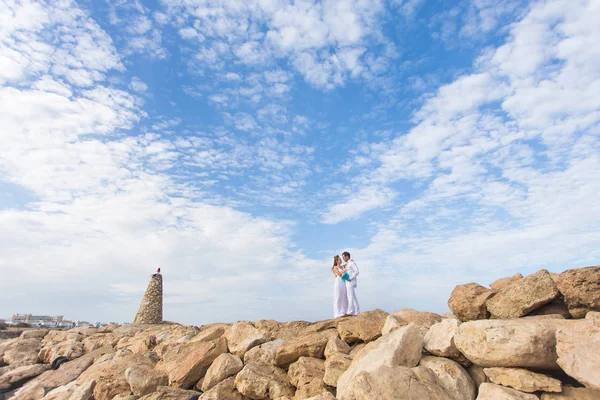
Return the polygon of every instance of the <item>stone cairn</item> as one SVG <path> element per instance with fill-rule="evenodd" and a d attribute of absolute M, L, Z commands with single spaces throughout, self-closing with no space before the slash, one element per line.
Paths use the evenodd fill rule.
<path fill-rule="evenodd" d="M 138 312 L 134 320 L 134 324 L 160 324 L 163 320 L 163 282 L 159 267 L 157 273 L 153 274 L 143 298 Z"/>

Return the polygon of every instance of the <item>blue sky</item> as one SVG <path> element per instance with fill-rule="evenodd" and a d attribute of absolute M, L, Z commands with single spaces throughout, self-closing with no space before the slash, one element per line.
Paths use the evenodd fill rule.
<path fill-rule="evenodd" d="M 475 281 L 483 284 L 519 272 L 527 274 L 542 268 L 557 271 L 599 263 L 600 117 L 600 3 L 592 1 L 430 1 L 426 0 L 250 1 L 174 0 L 148 1 L 1 1 L 0 21 L 0 303 L 0 317 L 20 312 L 63 314 L 69 318 L 104 321 L 131 321 L 152 272 L 160 265 L 165 279 L 165 319 L 194 324 L 244 319 L 315 320 L 331 317 L 332 277 L 329 271 L 332 256 L 349 249 L 361 270 L 358 293 L 363 309 L 395 310 L 407 307 L 443 313 L 454 285 Z"/>

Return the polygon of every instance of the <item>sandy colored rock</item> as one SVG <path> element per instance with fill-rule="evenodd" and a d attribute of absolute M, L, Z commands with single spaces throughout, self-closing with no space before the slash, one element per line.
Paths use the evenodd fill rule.
<path fill-rule="evenodd" d="M 93 380 L 97 383 L 94 389 L 93 394 L 95 400 L 111 400 L 114 396 L 122 394 L 126 395 L 131 393 L 130 385 L 126 378 L 125 371 L 131 366 L 144 367 L 151 369 L 154 367 L 153 363 L 141 355 L 135 354 L 127 350 L 122 350 L 117 352 L 111 360 L 94 364 L 82 373 L 77 380 L 77 384 L 80 385 Z"/>
<path fill-rule="evenodd" d="M 243 396 L 238 392 L 235 386 L 235 377 L 229 377 L 216 385 L 209 390 L 205 392 L 200 396 L 199 400 L 243 400 Z"/>
<path fill-rule="evenodd" d="M 491 383 L 484 383 L 480 385 L 477 400 L 539 400 L 539 398 L 535 395 L 518 391 L 517 390 L 502 386 Z"/>
<path fill-rule="evenodd" d="M 477 393 L 475 385 L 467 371 L 456 362 L 446 358 L 431 356 L 427 356 L 422 358 L 419 365 L 428 368 L 434 372 L 438 379 L 440 384 L 451 396 L 454 400 L 474 400 Z"/>
<path fill-rule="evenodd" d="M 194 396 L 201 394 L 198 392 L 165 386 L 160 386 L 162 387 L 158 387 L 156 392 L 141 397 L 137 400 L 190 400 Z"/>
<path fill-rule="evenodd" d="M 403 309 L 399 311 L 394 311 L 392 314 L 408 324 L 415 323 L 420 330 L 423 337 L 424 337 L 430 328 L 434 324 L 442 321 L 442 316 L 438 314 L 430 312 L 420 311 L 412 309 Z"/>
<path fill-rule="evenodd" d="M 557 283 L 558 288 L 564 297 L 564 301 L 568 308 L 571 315 L 575 318 L 583 318 L 588 311 L 600 311 L 600 266 L 590 266 L 590 267 L 571 269 L 560 274 Z"/>
<path fill-rule="evenodd" d="M 39 360 L 38 354 L 41 348 L 41 340 L 38 338 L 31 338 L 29 339 L 18 339 L 5 351 L 3 357 L 5 363 L 15 366 L 22 366 L 36 364 Z"/>
<path fill-rule="evenodd" d="M 372 371 L 364 371 L 358 374 L 350 383 L 341 395 L 339 389 L 336 397 L 341 400 L 414 400 L 418 399 L 453 400 L 451 396 L 439 383 L 439 381 L 435 375 L 430 369 L 423 367 L 410 368 L 400 366 L 396 367 L 382 366 Z"/>
<path fill-rule="evenodd" d="M 347 343 L 336 336 L 334 336 L 329 339 L 324 352 L 325 357 L 327 358 L 334 353 L 338 353 L 349 354 L 351 348 Z"/>
<path fill-rule="evenodd" d="M 567 327 L 563 327 L 556 332 L 556 349 L 558 356 L 557 363 L 567 374 L 586 386 L 596 390 L 600 390 L 600 326 L 594 324 L 594 320 L 580 320 L 581 323 Z"/>
<path fill-rule="evenodd" d="M 487 308 L 491 315 L 491 318 L 501 319 L 518 318 L 526 315 L 532 311 L 552 301 L 558 297 L 560 293 L 554 281 L 547 270 L 543 269 L 539 271 L 515 282 L 501 290 L 486 302 Z"/>
<path fill-rule="evenodd" d="M 91 381 L 84 382 L 77 386 L 67 400 L 89 400 L 91 397 L 95 388 L 96 384 L 96 380 L 89 380 Z"/>
<path fill-rule="evenodd" d="M 73 339 L 62 342 L 57 343 L 51 346 L 45 347 L 40 350 L 39 355 L 40 360 L 45 363 L 52 363 L 52 361 L 59 357 L 66 357 L 70 359 L 74 359 L 80 357 L 84 354 L 84 348 L 82 342 L 78 340 Z"/>
<path fill-rule="evenodd" d="M 350 366 L 352 362 L 352 358 L 349 355 L 341 353 L 334 353 L 329 356 L 325 362 L 325 373 L 323 379 L 324 383 L 332 387 L 336 387 L 339 378 Z"/>
<path fill-rule="evenodd" d="M 253 326 L 250 322 L 244 321 L 240 321 L 233 324 L 231 327 L 226 330 L 224 335 L 227 341 L 229 352 L 242 358 L 247 351 L 252 348 L 266 342 L 268 338 L 267 333 L 259 330 Z"/>
<path fill-rule="evenodd" d="M 562 299 L 559 297 L 553 301 L 538 308 L 529 313 L 528 316 L 553 315 L 560 315 L 561 317 L 566 319 L 571 318 L 568 308 Z"/>
<path fill-rule="evenodd" d="M 49 369 L 49 366 L 44 364 L 36 364 L 32 365 L 29 365 L 17 367 L 5 373 L 0 376 L 0 388 L 5 387 L 3 388 L 7 389 L 20 382 L 30 379 L 39 375 Z"/>
<path fill-rule="evenodd" d="M 386 319 L 384 325 L 382 329 L 382 335 L 385 335 L 399 328 L 408 324 L 408 323 L 397 316 L 391 314 L 386 317 Z"/>
<path fill-rule="evenodd" d="M 87 353 L 102 347 L 107 346 L 115 347 L 119 340 L 120 336 L 116 334 L 112 333 L 104 333 L 102 334 L 96 334 L 85 338 L 82 342 L 84 352 Z"/>
<path fill-rule="evenodd" d="M 424 348 L 430 353 L 437 356 L 448 357 L 459 357 L 460 353 L 454 343 L 454 336 L 460 324 L 460 321 L 456 319 L 445 319 L 431 326 L 424 338 Z"/>
<path fill-rule="evenodd" d="M 293 396 L 294 392 L 294 388 L 290 383 L 287 375 L 285 371 L 271 364 L 265 363 L 248 363 L 238 374 L 235 378 L 235 385 L 239 393 L 253 399 L 276 399 L 283 396 Z"/>
<path fill-rule="evenodd" d="M 367 342 L 374 340 L 380 336 L 388 313 L 379 309 L 371 311 L 363 312 L 358 315 L 341 320 L 337 326 L 337 328 L 340 338 L 348 344 L 352 344 L 360 341 Z"/>
<path fill-rule="evenodd" d="M 275 365 L 277 349 L 287 341 L 283 339 L 276 339 L 255 347 L 246 352 L 244 356 L 244 364 L 251 362 L 266 362 Z"/>
<path fill-rule="evenodd" d="M 228 353 L 224 353 L 217 357 L 208 369 L 203 381 L 201 388 L 205 392 L 227 378 L 233 376 L 243 369 L 243 362 L 238 356 Z"/>
<path fill-rule="evenodd" d="M 416 366 L 419 362 L 421 358 L 423 338 L 418 327 L 414 322 L 381 338 L 377 341 L 368 345 L 370 349 L 361 357 L 353 361 L 348 369 L 340 377 L 337 383 L 337 397 L 343 396 L 344 393 L 349 384 L 362 372 L 372 372 L 382 366 L 393 367 L 399 366 L 412 367 Z"/>
<path fill-rule="evenodd" d="M 493 290 L 498 291 L 503 289 L 509 286 L 513 283 L 523 278 L 523 274 L 517 273 L 511 277 L 507 277 L 498 279 L 495 281 L 489 284 L 489 287 Z"/>
<path fill-rule="evenodd" d="M 448 302 L 448 305 L 454 315 L 462 321 L 468 321 L 486 319 L 490 316 L 486 306 L 486 301 L 492 297 L 495 293 L 495 292 L 476 283 L 470 283 L 456 286 L 452 293 Z"/>
<path fill-rule="evenodd" d="M 600 391 L 592 389 L 586 388 L 576 388 L 567 385 L 563 387 L 562 393 L 543 393 L 541 396 L 541 400 L 596 400 L 600 399 Z"/>
<path fill-rule="evenodd" d="M 486 375 L 483 367 L 473 364 L 466 369 L 474 383 L 476 388 L 480 388 L 479 387 L 482 383 L 489 382 L 489 380 Z"/>
<path fill-rule="evenodd" d="M 573 320 L 547 319 L 515 319 L 513 320 L 483 320 L 466 322 L 460 325 L 454 338 L 454 342 L 459 351 L 475 364 L 485 367 L 518 367 L 529 368 L 558 369 L 556 349 L 556 329 L 563 327 L 568 327 L 581 322 Z"/>
<path fill-rule="evenodd" d="M 322 380 L 325 373 L 325 363 L 323 360 L 309 357 L 300 357 L 299 360 L 289 366 L 288 373 L 288 377 L 291 384 L 296 387 L 304 385 L 315 379 Z"/>
<path fill-rule="evenodd" d="M 323 381 L 319 379 L 313 379 L 301 385 L 297 388 L 293 397 L 293 400 L 304 400 L 318 395 L 327 393 L 328 392 Z"/>
<path fill-rule="evenodd" d="M 186 389 L 193 387 L 205 374 L 212 362 L 220 355 L 227 352 L 227 340 L 222 336 L 221 338 L 208 342 L 196 342 L 173 346 L 165 353 L 163 361 L 156 366 L 167 373 L 169 377 L 169 385 L 175 387 Z"/>
<path fill-rule="evenodd" d="M 352 346 L 349 354 L 352 359 L 356 358 L 356 355 L 361 352 L 363 348 L 365 348 L 367 344 L 365 343 L 360 343 L 353 346 Z"/>
<path fill-rule="evenodd" d="M 130 386 L 132 393 L 137 396 L 143 396 L 152 393 L 160 386 L 164 386 L 168 385 L 168 376 L 162 371 L 158 371 L 152 368 L 134 365 L 125 370 L 125 377 Z"/>
<path fill-rule="evenodd" d="M 591 311 L 587 313 L 585 317 L 586 320 L 595 320 L 600 321 L 600 312 L 592 311 Z"/>
<path fill-rule="evenodd" d="M 41 339 L 45 337 L 48 334 L 49 330 L 47 329 L 29 329 L 31 330 L 27 330 L 23 331 L 19 337 L 21 339 L 27 339 L 36 338 Z"/>
<path fill-rule="evenodd" d="M 230 325 L 224 324 L 212 324 L 205 327 L 196 335 L 189 341 L 193 342 L 212 341 L 217 339 L 224 335 L 225 331 L 229 328 Z"/>
<path fill-rule="evenodd" d="M 286 367 L 297 360 L 302 357 L 324 358 L 324 350 L 330 338 L 337 335 L 337 332 L 333 330 L 328 330 L 328 331 L 313 333 L 293 339 L 291 339 L 285 343 L 276 350 L 276 365 L 282 367 Z"/>
<path fill-rule="evenodd" d="M 518 368 L 507 368 L 497 367 L 495 368 L 485 368 L 484 372 L 491 382 L 500 385 L 510 387 L 523 392 L 533 393 L 537 391 L 554 392 L 562 392 L 562 382 L 543 374 L 533 372 L 526 369 Z"/>
<path fill-rule="evenodd" d="M 336 399 L 332 394 L 328 392 L 325 392 L 318 395 L 311 397 L 305 400 L 336 400 Z"/>

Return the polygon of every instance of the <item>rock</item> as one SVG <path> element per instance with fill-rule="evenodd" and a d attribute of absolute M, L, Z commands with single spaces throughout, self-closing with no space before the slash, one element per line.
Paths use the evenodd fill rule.
<path fill-rule="evenodd" d="M 114 397 L 113 400 L 138 400 L 139 398 L 138 396 L 132 395 L 118 395 Z"/>
<path fill-rule="evenodd" d="M 558 328 L 571 326 L 580 322 L 573 320 L 545 319 L 517 319 L 513 320 L 483 320 L 466 322 L 460 325 L 454 337 L 454 342 L 457 348 L 473 363 L 484 367 L 516 367 L 550 369 L 558 369 L 556 362 L 557 356 L 555 348 L 556 340 L 555 332 Z"/>
<path fill-rule="evenodd" d="M 246 321 L 240 321 L 233 324 L 230 328 L 226 330 L 224 335 L 227 341 L 229 352 L 243 358 L 245 353 L 250 349 L 267 341 L 268 336 L 266 332 L 261 331 L 257 329 L 250 323 Z"/>
<path fill-rule="evenodd" d="M 454 315 L 462 321 L 467 321 L 485 319 L 489 318 L 490 315 L 486 306 L 486 301 L 492 297 L 495 293 L 495 292 L 476 283 L 470 283 L 456 286 L 452 293 L 448 302 L 448 305 Z"/>
<path fill-rule="evenodd" d="M 441 386 L 450 394 L 453 399 L 458 400 L 474 400 L 476 396 L 476 388 L 473 381 L 467 371 L 457 363 L 451 360 L 441 357 L 427 356 L 422 358 L 419 365 L 430 369 L 438 377 Z"/>
<path fill-rule="evenodd" d="M 84 354 L 84 350 L 82 342 L 75 339 L 63 341 L 50 346 L 46 346 L 40 350 L 39 355 L 40 360 L 45 363 L 50 363 L 57 358 L 62 356 L 66 357 L 70 359 L 74 359 L 80 357 Z"/>
<path fill-rule="evenodd" d="M 117 334 L 111 333 L 103 333 L 99 334 L 96 334 L 83 339 L 82 343 L 84 352 L 87 353 L 97 349 L 105 346 L 109 346 L 114 348 L 118 342 L 120 338 Z"/>
<path fill-rule="evenodd" d="M 290 382 L 293 386 L 298 387 L 309 383 L 314 379 L 322 380 L 325 373 L 325 362 L 319 359 L 307 357 L 300 357 L 299 360 L 289 366 L 288 373 L 288 377 Z"/>
<path fill-rule="evenodd" d="M 42 391 L 39 392 L 39 396 L 43 396 L 43 400 L 69 400 L 70 397 L 78 387 L 76 382 L 71 382 L 66 385 L 61 386 L 54 389 L 50 391 L 44 395 Z M 41 398 L 39 397 L 26 397 L 29 398 Z M 22 399 L 22 395 L 17 398 Z"/>
<path fill-rule="evenodd" d="M 516 390 L 491 383 L 484 383 L 480 385 L 477 400 L 539 400 L 539 398 L 535 395 L 521 392 Z"/>
<path fill-rule="evenodd" d="M 382 366 L 372 371 L 363 371 L 356 375 L 342 394 L 340 394 L 339 389 L 336 397 L 341 400 L 414 400 L 418 399 L 453 400 L 453 398 L 441 387 L 437 378 L 430 369 L 422 367 L 410 368 L 401 366 L 395 367 Z"/>
<path fill-rule="evenodd" d="M 276 339 L 255 347 L 246 352 L 244 356 L 244 364 L 251 362 L 266 362 L 275 365 L 276 357 L 276 352 L 278 348 L 286 342 L 284 339 Z"/>
<path fill-rule="evenodd" d="M 359 358 L 354 360 L 348 369 L 340 377 L 337 383 L 337 397 L 343 396 L 345 391 L 348 386 L 357 376 L 363 372 L 372 372 L 382 366 L 393 367 L 399 366 L 412 367 L 416 366 L 419 362 L 421 358 L 423 338 L 418 327 L 414 322 L 408 325 L 390 333 L 372 344 L 369 351 Z"/>
<path fill-rule="evenodd" d="M 488 378 L 484 371 L 484 368 L 474 364 L 467 368 L 467 371 L 472 379 L 474 383 L 476 388 L 480 388 L 479 387 L 482 383 L 489 382 Z"/>
<path fill-rule="evenodd" d="M 41 340 L 38 338 L 32 338 L 28 339 L 17 339 L 4 353 L 4 362 L 14 366 L 22 366 L 36 364 L 39 360 L 38 354 L 41 347 Z"/>
<path fill-rule="evenodd" d="M 595 320 L 600 321 L 600 312 L 591 311 L 587 313 L 585 317 L 586 320 Z"/>
<path fill-rule="evenodd" d="M 334 353 L 329 355 L 329 356 L 325 362 L 325 373 L 323 377 L 323 382 L 329 386 L 336 387 L 339 378 L 350 366 L 352 362 L 352 358 L 348 355 L 341 353 Z"/>
<path fill-rule="evenodd" d="M 225 379 L 237 374 L 243 367 L 243 362 L 238 356 L 231 354 L 225 353 L 218 356 L 208 369 L 203 381 L 202 387 L 202 391 L 207 391 Z"/>
<path fill-rule="evenodd" d="M 198 392 L 165 386 L 157 387 L 157 391 L 139 398 L 138 400 L 190 400 L 194 396 L 201 394 Z"/>
<path fill-rule="evenodd" d="M 492 288 L 492 290 L 498 291 L 509 286 L 513 283 L 523 278 L 523 274 L 517 273 L 511 277 L 501 278 L 489 284 L 490 288 Z"/>
<path fill-rule="evenodd" d="M 554 281 L 547 270 L 543 269 L 535 273 L 519 280 L 501 290 L 486 302 L 487 309 L 490 313 L 492 318 L 501 319 L 518 318 L 526 315 L 532 311 L 556 299 L 560 294 Z"/>
<path fill-rule="evenodd" d="M 318 379 L 313 379 L 303 384 L 298 387 L 294 395 L 293 400 L 304 400 L 318 395 L 327 393 L 328 392 L 322 380 Z"/>
<path fill-rule="evenodd" d="M 336 400 L 336 399 L 332 394 L 328 392 L 323 392 L 325 393 L 322 393 L 313 397 L 311 397 L 305 400 Z"/>
<path fill-rule="evenodd" d="M 341 320 L 338 324 L 337 328 L 340 338 L 347 343 L 351 344 L 362 341 L 367 342 L 372 341 L 381 336 L 384 323 L 388 314 L 382 310 L 377 309 L 375 310 L 361 313 L 355 316 Z"/>
<path fill-rule="evenodd" d="M 385 335 L 399 328 L 408 324 L 408 323 L 397 316 L 391 314 L 386 317 L 386 319 L 384 325 L 382 329 L 382 335 Z"/>
<path fill-rule="evenodd" d="M 495 368 L 485 368 L 484 372 L 491 382 L 499 385 L 511 387 L 519 391 L 531 393 L 538 391 L 553 392 L 562 392 L 562 383 L 558 380 L 545 375 L 520 368 L 505 368 L 497 367 Z"/>
<path fill-rule="evenodd" d="M 566 319 L 571 318 L 568 308 L 562 299 L 560 297 L 555 300 L 536 309 L 529 313 L 528 316 L 559 315 L 561 316 L 558 318 L 564 318 Z"/>
<path fill-rule="evenodd" d="M 201 378 L 205 375 L 209 367 L 216 358 L 220 355 L 227 352 L 227 343 L 226 338 L 222 337 L 216 340 L 208 342 L 201 342 L 185 343 L 181 345 L 171 347 L 165 354 L 162 362 L 156 366 L 165 371 L 169 377 L 169 385 L 172 386 L 185 389 L 190 388 Z"/>
<path fill-rule="evenodd" d="M 29 365 L 17 367 L 7 372 L 0 376 L 0 388 L 4 387 L 4 390 L 37 376 L 49 369 L 49 365 L 39 364 L 35 364 L 33 365 Z"/>
<path fill-rule="evenodd" d="M 70 395 L 69 400 L 89 400 L 92 395 L 96 385 L 96 380 L 92 380 L 83 383 L 74 389 L 73 393 Z"/>
<path fill-rule="evenodd" d="M 443 318 L 438 314 L 430 312 L 425 312 L 419 311 L 412 309 L 403 309 L 399 311 L 394 311 L 392 314 L 397 317 L 404 321 L 408 324 L 415 323 L 420 330 L 423 337 L 424 337 L 432 325 L 436 323 L 441 322 Z"/>
<path fill-rule="evenodd" d="M 430 353 L 437 356 L 448 357 L 459 357 L 461 354 L 454 344 L 454 337 L 460 323 L 457 319 L 445 319 L 431 326 L 424 338 L 424 348 Z"/>
<path fill-rule="evenodd" d="M 600 266 L 589 266 L 591 267 L 580 268 L 567 270 L 560 274 L 557 283 L 558 288 L 564 297 L 564 300 L 573 318 L 583 318 L 588 311 L 600 311 Z"/>
<path fill-rule="evenodd" d="M 285 371 L 271 364 L 258 362 L 245 365 L 235 378 L 235 385 L 237 389 L 242 395 L 255 399 L 276 399 L 283 396 L 293 396 L 294 390 L 288 379 L 287 375 Z"/>
<path fill-rule="evenodd" d="M 143 396 L 156 391 L 159 386 L 164 386 L 168 385 L 168 376 L 163 372 L 147 367 L 133 366 L 125 369 L 125 377 L 130 387 L 133 394 L 137 396 Z"/>
<path fill-rule="evenodd" d="M 44 338 L 49 331 L 48 329 L 32 329 L 30 330 L 26 330 L 21 333 L 20 338 L 21 339 L 28 339 L 35 338 L 40 339 Z"/>
<path fill-rule="evenodd" d="M 234 377 L 229 377 L 216 385 L 202 395 L 198 400 L 244 400 L 243 396 L 238 392 L 235 386 L 235 381 Z"/>
<path fill-rule="evenodd" d="M 558 364 L 567 374 L 586 386 L 593 389 L 600 390 L 600 326 L 594 324 L 594 320 L 582 320 L 581 323 L 559 329 L 556 334 L 556 349 L 558 356 Z"/>
<path fill-rule="evenodd" d="M 541 396 L 541 400 L 596 400 L 600 399 L 600 391 L 595 390 L 587 388 L 577 388 L 570 386 L 564 386 L 562 393 L 543 393 Z"/>
<path fill-rule="evenodd" d="M 131 389 L 126 377 L 125 371 L 131 366 L 153 368 L 153 363 L 141 355 L 135 354 L 128 350 L 121 350 L 110 360 L 94 364 L 82 373 L 77 380 L 77 384 L 81 385 L 89 381 L 96 380 L 96 385 L 93 394 L 95 400 L 111 400 L 114 396 L 123 394 L 127 395 L 131 393 Z"/>
<path fill-rule="evenodd" d="M 213 341 L 221 337 L 229 327 L 231 325 L 225 324 L 213 324 L 208 326 L 207 326 L 200 330 L 199 333 L 190 340 L 192 342 Z"/>
<path fill-rule="evenodd" d="M 327 331 L 308 334 L 297 338 L 291 339 L 278 348 L 276 352 L 276 365 L 282 367 L 286 367 L 290 364 L 296 361 L 301 357 L 323 358 L 325 348 L 330 338 L 337 335 L 336 331 L 331 330 Z"/>
<path fill-rule="evenodd" d="M 350 353 L 349 354 L 352 359 L 356 358 L 356 355 L 360 353 L 366 346 L 368 344 L 364 343 L 360 343 L 351 347 Z"/>
<path fill-rule="evenodd" d="M 345 342 L 338 337 L 334 336 L 329 339 L 324 352 L 325 357 L 327 358 L 334 353 L 338 353 L 349 354 L 350 350 L 350 346 Z"/>

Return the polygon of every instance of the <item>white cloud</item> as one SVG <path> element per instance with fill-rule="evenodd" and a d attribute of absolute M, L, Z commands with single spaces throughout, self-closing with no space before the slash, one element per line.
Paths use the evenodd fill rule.
<path fill-rule="evenodd" d="M 131 80 L 129 87 L 136 92 L 145 93 L 148 89 L 148 88 L 147 84 L 138 78 L 134 76 Z"/>

